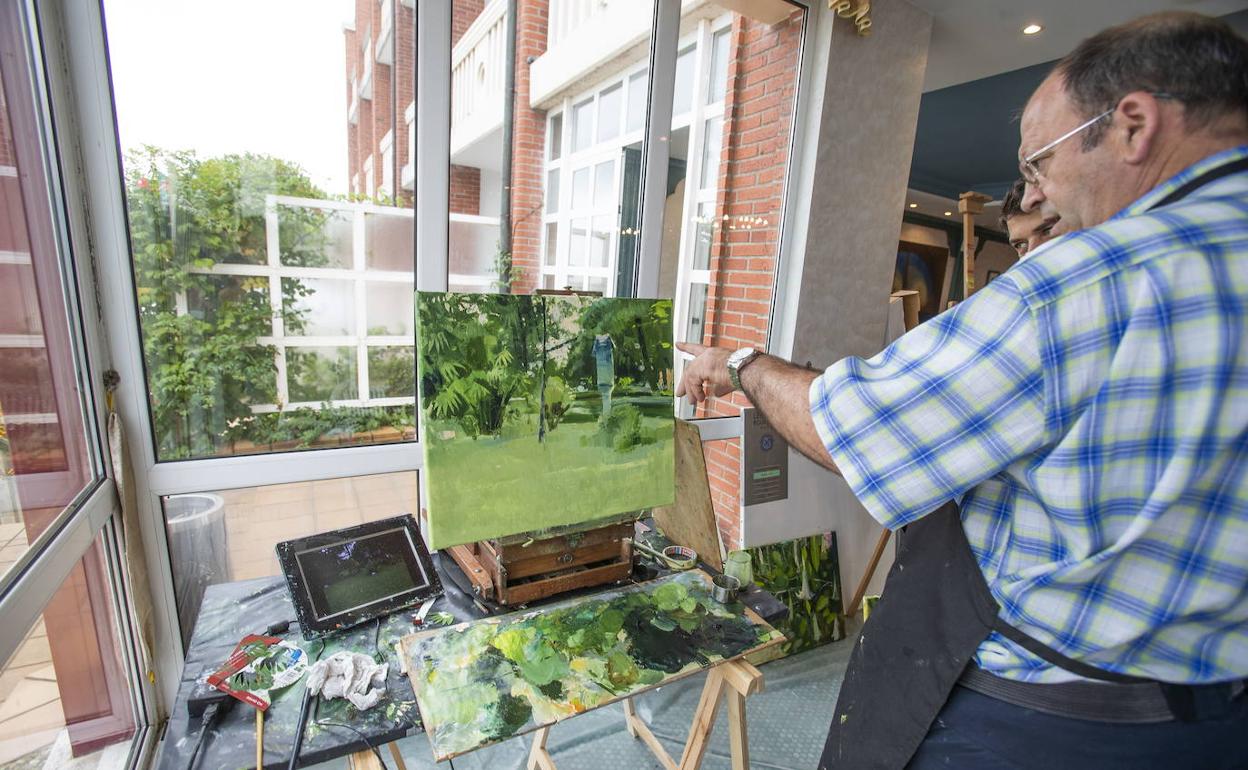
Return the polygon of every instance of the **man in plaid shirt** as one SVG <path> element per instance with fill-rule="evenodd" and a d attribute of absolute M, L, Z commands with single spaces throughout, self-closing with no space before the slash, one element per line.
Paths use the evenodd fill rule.
<path fill-rule="evenodd" d="M 681 344 L 692 355 L 677 390 L 698 401 L 739 387 L 797 449 L 843 476 L 873 518 L 895 530 L 952 501 L 959 502 L 962 529 L 1003 620 L 1067 659 L 1142 682 L 1227 686 L 1187 691 L 1222 693 L 1216 712 L 1148 720 L 1064 718 L 1023 706 L 1028 686 L 1075 681 L 1110 689 L 1051 663 L 994 631 L 972 656 L 979 673 L 1002 687 L 955 689 L 910 766 L 1248 767 L 1248 703 L 1241 684 L 1248 676 L 1248 44 L 1219 21 L 1191 14 L 1159 14 L 1101 32 L 1063 59 L 1029 101 L 1021 122 L 1020 169 L 1029 186 L 1022 208 L 1060 217 L 1068 234 L 1043 246 L 959 305 L 905 335 L 872 359 L 845 358 L 818 374 L 766 355 Z M 1002 700 L 979 693 L 998 690 L 1023 694 Z"/>

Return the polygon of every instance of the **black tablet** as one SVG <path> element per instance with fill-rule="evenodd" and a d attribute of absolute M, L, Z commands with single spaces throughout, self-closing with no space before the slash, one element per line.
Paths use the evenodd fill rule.
<path fill-rule="evenodd" d="M 278 543 L 276 548 L 304 638 L 313 639 L 395 612 L 441 594 L 442 587 L 414 518 L 410 514 Z"/>

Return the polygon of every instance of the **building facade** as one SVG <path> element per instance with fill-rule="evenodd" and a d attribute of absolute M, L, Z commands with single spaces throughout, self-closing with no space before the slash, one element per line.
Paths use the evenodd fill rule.
<path fill-rule="evenodd" d="M 503 147 L 506 88 L 507 0 L 454 0 L 451 75 L 450 288 L 485 291 L 499 286 L 501 268 L 510 265 L 510 292 L 562 288 L 630 295 L 637 248 L 643 141 L 646 134 L 652 4 L 638 0 L 518 0 L 510 167 Z M 780 240 L 806 11 L 781 0 L 688 0 L 683 4 L 670 129 L 668 174 L 660 268 L 660 294 L 675 299 L 677 339 L 731 347 L 766 346 Z M 414 193 L 413 8 L 404 0 L 357 0 L 354 26 L 346 29 L 346 94 L 349 115 L 348 170 L 353 195 L 410 208 Z M 714 505 L 727 548 L 740 545 L 740 445 L 735 439 L 704 444 Z M 735 395 L 695 411 L 682 403 L 682 417 L 730 416 L 749 403 Z M 500 254 L 499 223 L 510 221 L 511 253 Z M 504 183 L 510 186 L 510 209 L 502 211 Z"/>

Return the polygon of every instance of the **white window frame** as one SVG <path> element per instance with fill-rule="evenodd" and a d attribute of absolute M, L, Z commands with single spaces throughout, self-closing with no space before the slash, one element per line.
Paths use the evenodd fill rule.
<path fill-rule="evenodd" d="M 414 277 L 413 271 L 392 271 L 371 269 L 367 264 L 367 217 L 391 217 L 412 221 L 413 210 L 374 204 L 266 195 L 266 260 L 264 264 L 219 263 L 209 268 L 191 268 L 189 272 L 207 275 L 256 277 L 267 279 L 272 323 L 272 334 L 257 338 L 257 344 L 274 347 L 277 403 L 251 405 L 252 414 L 261 414 L 305 408 L 319 410 L 327 402 L 334 407 L 376 407 L 410 405 L 412 397 L 372 397 L 371 392 L 368 353 L 375 348 L 413 348 L 413 340 L 405 335 L 368 335 L 367 290 L 370 284 L 386 283 L 412 285 Z M 345 213 L 352 218 L 352 265 L 345 268 L 283 266 L 280 260 L 279 221 L 281 207 L 295 207 Z M 331 280 L 349 284 L 354 308 L 353 333 L 341 335 L 297 336 L 286 333 L 283 317 L 282 279 Z M 314 347 L 351 348 L 356 359 L 357 375 L 357 397 L 352 399 L 330 399 L 311 401 L 291 401 L 287 364 L 287 350 Z M 178 315 L 185 315 L 187 303 L 184 294 L 178 298 Z"/>
<path fill-rule="evenodd" d="M 92 268 L 83 188 L 91 178 L 79 161 L 82 136 L 73 118 L 79 94 L 64 65 L 79 55 L 84 29 L 79 25 L 84 15 L 98 19 L 98 8 L 89 3 L 71 4 L 43 3 L 36 12 L 35 0 L 26 0 L 7 9 L 25 18 L 31 30 L 25 42 L 35 51 L 31 71 L 41 103 L 42 142 L 47 182 L 65 278 L 65 293 L 72 352 L 77 362 L 88 449 L 97 473 L 0 581 L 0 660 L 9 661 L 74 568 L 99 542 L 124 675 L 133 699 L 131 713 L 136 729 L 124 761 L 128 767 L 144 766 L 153 756 L 159 731 L 155 727 L 160 714 L 158 694 L 139 670 L 138 642 L 130 621 L 131 590 L 121 566 L 118 491 L 110 466 L 103 460 L 106 451 L 104 398 L 97 386 L 110 358 L 100 317 L 99 286 Z M 13 33 L 22 27 L 8 19 L 4 25 Z"/>

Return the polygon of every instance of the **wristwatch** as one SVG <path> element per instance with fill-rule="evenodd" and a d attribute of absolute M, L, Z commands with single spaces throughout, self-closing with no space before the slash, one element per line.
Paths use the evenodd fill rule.
<path fill-rule="evenodd" d="M 746 347 L 737 350 L 731 354 L 727 360 L 727 367 L 729 378 L 734 389 L 738 390 L 742 390 L 740 378 L 740 371 L 759 356 L 760 352 L 751 347 Z"/>

